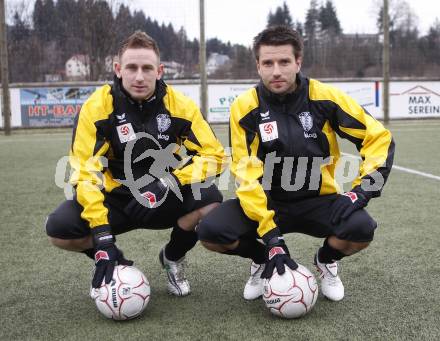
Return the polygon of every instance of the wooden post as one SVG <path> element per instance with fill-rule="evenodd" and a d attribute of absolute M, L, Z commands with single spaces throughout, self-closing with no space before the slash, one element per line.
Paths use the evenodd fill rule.
<path fill-rule="evenodd" d="M 11 135 L 11 111 L 10 104 L 9 81 L 8 55 L 7 46 L 7 39 L 5 17 L 5 0 L 0 0 L 0 58 L 1 70 L 2 92 L 2 111 L 4 122 L 4 131 L 5 135 Z"/>
<path fill-rule="evenodd" d="M 200 37 L 199 54 L 200 76 L 200 80 L 201 84 L 200 89 L 200 97 L 201 111 L 204 117 L 207 119 L 208 113 L 208 105 L 207 84 L 206 61 L 206 52 L 205 29 L 205 11 L 204 0 L 199 0 L 200 22 Z"/>
<path fill-rule="evenodd" d="M 383 66 L 382 64 L 383 70 L 383 103 L 384 123 L 387 124 L 389 123 L 389 92 L 390 70 L 390 50 L 389 27 L 389 15 L 388 0 L 384 0 L 383 7 Z"/>

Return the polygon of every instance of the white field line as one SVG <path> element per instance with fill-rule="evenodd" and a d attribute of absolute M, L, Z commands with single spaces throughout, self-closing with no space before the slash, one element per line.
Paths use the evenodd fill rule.
<path fill-rule="evenodd" d="M 33 137 L 42 137 L 53 136 L 51 137 L 60 136 L 69 136 L 71 135 L 71 131 L 69 132 L 55 132 L 49 133 L 51 132 L 43 133 L 33 133 L 31 132 L 27 134 L 25 133 L 21 134 L 21 133 L 14 134 L 14 133 L 10 136 L 5 136 L 3 132 L 1 134 L 4 136 L 0 136 L 2 138 L 15 138 L 28 137 L 26 136 Z"/>
<path fill-rule="evenodd" d="M 404 128 L 406 127 L 391 128 L 390 130 L 392 133 L 397 132 L 426 132 L 424 131 L 433 132 L 439 132 L 440 130 L 440 125 L 436 127 L 424 127 L 426 128 L 421 127 L 419 128 L 415 127 L 411 128 L 410 127 Z"/>
<path fill-rule="evenodd" d="M 71 136 L 67 136 L 63 138 L 61 137 L 52 138 L 52 137 L 44 139 L 19 139 L 13 139 L 15 138 L 10 139 L 4 138 L 0 138 L 0 144 L 5 143 L 26 142 L 43 142 L 62 141 L 67 141 L 71 139 Z"/>
<path fill-rule="evenodd" d="M 408 168 L 399 166 L 397 165 L 393 165 L 393 169 L 399 170 L 404 172 L 421 176 L 439 181 L 440 181 L 440 176 L 438 176 L 428 173 L 423 172 Z M 340 153 L 343 155 L 359 159 L 361 159 L 360 157 L 352 154 L 346 153 Z"/>
<path fill-rule="evenodd" d="M 417 175 L 436 180 L 440 181 L 440 176 L 437 176 L 429 173 L 423 172 L 408 168 L 399 166 L 397 165 L 393 165 L 393 169 L 399 170 L 408 173 Z M 0 144 L 3 143 L 24 142 L 29 142 L 29 139 L 12 139 L 8 140 L 0 139 Z M 53 140 L 61 141 L 65 141 L 71 139 L 69 138 L 71 137 L 67 136 L 64 138 L 51 138 L 50 141 L 55 141 Z M 359 156 L 347 153 L 340 153 L 343 155 L 359 159 L 361 159 Z M 40 141 L 45 142 L 49 140 L 47 139 L 42 139 L 40 140 L 32 140 L 35 141 Z"/>
<path fill-rule="evenodd" d="M 408 121 L 391 121 L 389 125 L 390 126 L 401 126 L 403 127 L 408 126 L 406 127 L 413 126 L 439 126 L 440 124 L 440 120 L 412 120 Z"/>

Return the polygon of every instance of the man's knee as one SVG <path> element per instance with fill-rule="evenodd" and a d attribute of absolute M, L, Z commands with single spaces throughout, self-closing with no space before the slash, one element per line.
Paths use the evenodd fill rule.
<path fill-rule="evenodd" d="M 343 253 L 344 255 L 349 256 L 354 254 L 366 248 L 371 243 L 369 242 L 355 242 L 347 240 L 342 240 L 334 236 L 330 236 L 328 239 L 328 242 L 331 247 Z"/>
<path fill-rule="evenodd" d="M 49 240 L 51 244 L 57 247 L 65 250 L 72 251 L 80 252 L 89 249 L 93 247 L 93 244 L 91 236 L 87 236 L 82 238 L 76 239 L 64 239 L 52 237 L 49 236 Z"/>
<path fill-rule="evenodd" d="M 81 251 L 92 247 L 92 239 L 90 235 L 82 237 L 77 238 L 73 237 L 68 237 L 69 234 L 66 233 L 66 228 L 67 230 L 70 223 L 59 214 L 50 214 L 46 221 L 46 232 L 49 238 L 49 242 L 53 245 L 59 248 L 71 251 Z"/>
<path fill-rule="evenodd" d="M 214 209 L 202 218 L 196 230 L 198 237 L 201 242 L 207 242 L 213 244 L 219 244 L 223 246 L 235 243 L 235 242 L 248 233 L 254 231 L 254 226 L 247 220 L 242 211 L 239 202 L 235 198 L 224 202 L 218 207 Z M 257 227 L 255 226 L 255 232 Z"/>
<path fill-rule="evenodd" d="M 216 202 L 209 204 L 203 207 L 198 210 L 200 214 L 200 218 L 202 218 L 204 217 L 210 212 L 217 207 L 220 206 L 220 202 Z"/>
<path fill-rule="evenodd" d="M 368 247 L 370 243 L 371 242 L 351 242 L 349 246 L 350 255 L 358 252 Z"/>
<path fill-rule="evenodd" d="M 220 203 L 211 203 L 199 209 L 197 209 L 179 218 L 177 222 L 178 226 L 184 230 L 188 231 L 192 231 L 202 218 L 205 216 L 212 210 L 216 207 L 220 205 Z"/>
<path fill-rule="evenodd" d="M 235 249 L 238 245 L 239 242 L 237 241 L 233 243 L 229 244 L 218 244 L 206 241 L 201 241 L 201 244 L 207 249 L 211 251 L 222 253 Z"/>
<path fill-rule="evenodd" d="M 366 211 L 362 210 L 354 213 L 347 222 L 347 226 L 343 234 L 341 239 L 348 240 L 361 244 L 365 244 L 364 248 L 372 241 L 374 237 L 374 233 L 377 226 L 376 221 L 370 217 Z"/>
<path fill-rule="evenodd" d="M 229 234 L 228 232 L 228 228 L 224 221 L 221 221 L 214 216 L 216 215 L 209 214 L 201 220 L 196 230 L 199 239 L 204 246 L 209 249 L 214 251 L 223 252 L 216 250 L 219 248 L 212 249 L 212 245 L 216 245 L 218 244 L 221 246 L 230 244 L 235 242 L 238 238 Z"/>
<path fill-rule="evenodd" d="M 49 240 L 55 245 L 57 245 L 52 242 L 52 240 L 58 240 L 57 236 L 59 235 L 60 228 L 65 225 L 65 222 L 60 215 L 52 213 L 47 217 L 45 226 L 47 235 L 49 236 Z"/>
<path fill-rule="evenodd" d="M 369 243 L 373 240 L 374 236 L 374 233 L 377 226 L 377 223 L 371 218 L 369 219 L 365 219 L 362 223 L 358 224 L 357 228 L 355 230 L 357 237 L 355 241 L 360 245 L 365 245 L 361 248 L 363 248 L 367 247 Z"/>

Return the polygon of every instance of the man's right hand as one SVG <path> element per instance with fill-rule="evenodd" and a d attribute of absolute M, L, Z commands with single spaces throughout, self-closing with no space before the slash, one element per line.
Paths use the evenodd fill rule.
<path fill-rule="evenodd" d="M 123 253 L 116 246 L 114 242 L 114 238 L 111 232 L 110 226 L 104 225 L 92 229 L 94 249 L 95 266 L 96 266 L 94 275 L 92 281 L 92 288 L 98 288 L 102 285 L 103 279 L 107 285 L 112 280 L 114 268 L 116 264 L 133 266 L 133 262 L 124 258 Z"/>
<path fill-rule="evenodd" d="M 151 214 L 151 210 L 156 208 L 163 203 L 170 191 L 174 192 L 178 198 L 183 201 L 179 184 L 175 177 L 171 175 L 163 178 L 157 179 L 141 189 L 140 188 L 141 200 L 140 202 L 136 197 L 132 199 L 124 210 L 125 213 L 134 221 L 146 224 Z"/>
<path fill-rule="evenodd" d="M 285 265 L 294 270 L 298 268 L 298 264 L 290 257 L 289 251 L 285 243 L 283 238 L 280 233 L 276 233 L 276 234 L 262 239 L 265 241 L 266 247 L 266 263 L 265 268 L 260 278 L 271 278 L 275 267 L 277 270 L 278 274 L 282 275 L 285 271 Z"/>

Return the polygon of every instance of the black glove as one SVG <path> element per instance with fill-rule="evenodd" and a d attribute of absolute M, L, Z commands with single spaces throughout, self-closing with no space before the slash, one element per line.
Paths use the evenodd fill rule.
<path fill-rule="evenodd" d="M 267 257 L 264 271 L 261 275 L 261 278 L 266 278 L 268 279 L 272 277 L 273 272 L 276 266 L 278 274 L 282 275 L 285 271 L 285 265 L 294 270 L 298 268 L 298 264 L 290 257 L 290 254 L 279 229 L 276 228 L 265 235 L 263 239 L 266 245 L 266 255 Z"/>
<path fill-rule="evenodd" d="M 95 271 L 92 281 L 92 287 L 96 289 L 100 287 L 104 278 L 107 285 L 112 280 L 114 268 L 116 264 L 121 265 L 133 265 L 133 261 L 125 259 L 122 252 L 116 246 L 114 237 L 111 232 L 110 226 L 104 225 L 92 229 L 93 243 L 94 247 Z"/>
<path fill-rule="evenodd" d="M 331 224 L 338 224 L 342 220 L 346 219 L 355 211 L 367 206 L 368 202 L 371 197 L 364 191 L 358 187 L 357 187 L 351 191 L 338 196 L 338 197 L 333 203 L 331 207 L 332 212 L 330 218 Z"/>
<path fill-rule="evenodd" d="M 144 222 L 146 221 L 150 211 L 149 209 L 158 207 L 166 198 L 170 191 L 174 191 L 181 200 L 180 184 L 175 177 L 171 176 L 155 180 L 141 189 L 140 192 L 140 197 L 134 197 L 130 202 L 125 209 L 125 213 L 131 217 L 133 221 Z M 175 192 L 177 187 L 177 193 Z"/>

